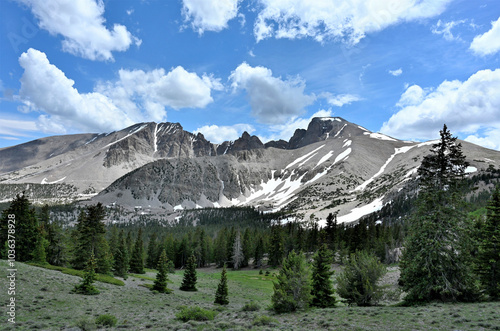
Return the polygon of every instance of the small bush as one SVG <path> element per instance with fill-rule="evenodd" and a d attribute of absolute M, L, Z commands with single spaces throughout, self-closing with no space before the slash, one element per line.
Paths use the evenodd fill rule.
<path fill-rule="evenodd" d="M 256 311 L 260 310 L 260 305 L 258 303 L 254 302 L 248 302 L 243 306 L 242 311 Z"/>
<path fill-rule="evenodd" d="M 263 275 L 263 271 L 261 268 L 259 271 L 259 275 Z"/>
<path fill-rule="evenodd" d="M 383 288 L 377 284 L 379 280 L 387 271 L 386 267 L 373 255 L 365 251 L 361 251 L 354 254 L 352 254 L 343 271 L 338 278 L 338 284 L 337 291 L 340 296 L 345 299 L 349 305 L 355 304 L 359 306 L 370 306 L 375 304 L 383 297 Z"/>
<path fill-rule="evenodd" d="M 176 318 L 184 322 L 186 322 L 190 320 L 201 321 L 213 320 L 217 314 L 217 312 L 210 310 L 203 309 L 199 307 L 184 307 L 180 312 L 176 314 Z"/>
<path fill-rule="evenodd" d="M 99 326 L 110 327 L 114 327 L 117 323 L 117 319 L 115 316 L 107 314 L 104 314 L 97 317 L 95 323 Z"/>
<path fill-rule="evenodd" d="M 277 325 L 278 323 L 279 322 L 275 319 L 271 317 L 264 315 L 260 316 L 258 316 L 254 319 L 253 324 L 253 325 L 258 326 L 266 326 Z"/>
<path fill-rule="evenodd" d="M 76 326 L 81 329 L 81 330 L 86 331 L 96 330 L 97 328 L 95 321 L 87 317 L 82 317 L 81 319 L 77 321 Z"/>
<path fill-rule="evenodd" d="M 265 276 L 269 276 L 270 274 L 270 272 L 268 271 L 266 271 Z"/>

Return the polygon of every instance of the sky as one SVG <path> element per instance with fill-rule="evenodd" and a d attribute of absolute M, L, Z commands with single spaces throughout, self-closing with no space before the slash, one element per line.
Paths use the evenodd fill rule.
<path fill-rule="evenodd" d="M 500 151 L 500 1 L 496 0 L 98 0 L 0 0 L 0 148 L 19 144 L 43 137 L 63 134 L 112 132 L 140 122 L 179 122 L 187 132 L 200 132 L 213 143 L 237 139 L 245 130 L 263 141 L 289 139 L 297 128 L 305 128 L 314 116 L 338 116 L 376 132 L 380 132 L 399 139 L 421 141 L 437 138 L 444 123 L 458 138 Z"/>

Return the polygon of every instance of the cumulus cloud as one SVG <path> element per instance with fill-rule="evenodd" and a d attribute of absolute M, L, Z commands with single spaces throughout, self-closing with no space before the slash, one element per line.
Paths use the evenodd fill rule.
<path fill-rule="evenodd" d="M 500 51 L 500 18 L 496 21 L 492 22 L 492 28 L 484 34 L 476 36 L 471 43 L 470 48 L 476 55 L 484 56 L 494 54 Z"/>
<path fill-rule="evenodd" d="M 329 104 L 338 107 L 342 107 L 343 105 L 350 104 L 353 102 L 362 100 L 359 96 L 351 94 L 344 94 L 334 95 L 328 92 L 327 92 L 320 94 L 322 95 L 320 96 L 325 98 Z"/>
<path fill-rule="evenodd" d="M 262 66 L 252 67 L 243 61 L 231 74 L 229 79 L 232 83 L 233 90 L 244 89 L 248 96 L 251 108 L 251 114 L 256 118 L 258 122 L 271 125 L 284 123 L 291 118 L 299 116 L 304 112 L 304 108 L 314 102 L 316 96 L 304 94 L 305 82 L 298 77 L 284 80 L 278 77 L 273 77 L 271 70 Z"/>
<path fill-rule="evenodd" d="M 500 79 L 500 69 L 494 70 L 481 70 L 472 75 L 464 82 L 456 80 L 452 81 L 445 81 L 436 88 L 428 88 L 424 89 L 417 85 L 410 86 L 403 94 L 396 105 L 401 109 L 382 125 L 381 132 L 402 139 L 434 139 L 445 122 L 454 134 L 462 133 L 468 136 L 469 141 L 481 142 L 485 146 L 500 148 L 500 141 L 492 139 L 500 134 Z M 486 132 L 485 136 L 480 134 L 481 131 Z"/>
<path fill-rule="evenodd" d="M 391 75 L 396 77 L 401 75 L 403 72 L 402 68 L 400 68 L 395 70 L 390 70 L 387 72 Z"/>
<path fill-rule="evenodd" d="M 330 110 L 320 110 L 308 118 L 304 118 L 296 117 L 289 119 L 286 123 L 277 125 L 272 125 L 268 128 L 272 135 L 265 137 L 259 137 L 263 142 L 267 142 L 271 140 L 277 140 L 282 139 L 288 141 L 293 135 L 296 129 L 306 129 L 311 121 L 315 117 L 329 117 L 333 116 L 332 111 Z"/>
<path fill-rule="evenodd" d="M 34 0 L 17 0 L 30 7 L 35 17 L 39 20 L 38 24 L 40 28 L 46 30 L 53 35 L 61 35 L 65 38 L 62 42 L 63 51 L 92 60 L 113 60 L 112 51 L 126 51 L 132 43 L 140 45 L 141 41 L 130 33 L 125 26 L 118 24 L 114 24 L 112 30 L 108 30 L 105 25 L 104 12 L 104 3 L 100 0 L 96 1 L 92 0 L 60 0 L 56 1 Z"/>
<path fill-rule="evenodd" d="M 67 77 L 60 69 L 51 64 L 44 53 L 34 49 L 30 49 L 19 57 L 19 62 L 24 71 L 21 81 L 20 98 L 24 104 L 22 111 L 29 111 L 40 110 L 46 113 L 40 116 L 37 123 L 43 131 L 64 133 L 67 128 L 76 128 L 80 130 L 94 130 L 100 132 L 119 129 L 138 122 L 149 121 L 160 121 L 166 118 L 165 106 L 175 109 L 190 107 L 202 108 L 212 101 L 211 89 L 222 89 L 220 81 L 211 76 L 204 75 L 200 77 L 194 73 L 187 72 L 183 67 L 177 67 L 166 73 L 164 69 L 157 69 L 147 72 L 140 70 L 119 70 L 119 80 L 112 82 L 100 82 L 92 93 L 81 93 L 73 86 L 75 82 Z"/>
<path fill-rule="evenodd" d="M 201 34 L 205 31 L 215 31 L 217 32 L 227 28 L 227 22 L 238 16 L 238 4 L 242 0 L 183 0 L 183 4 L 182 13 L 186 21 L 190 21 L 194 30 Z M 243 17 L 243 23 L 244 21 L 244 15 Z"/>
<path fill-rule="evenodd" d="M 252 125 L 246 124 L 236 124 L 231 126 L 206 125 L 199 128 L 194 131 L 196 133 L 201 132 L 205 137 L 205 138 L 213 143 L 221 143 L 225 141 L 233 141 L 239 138 L 245 131 L 251 134 L 256 130 Z"/>
<path fill-rule="evenodd" d="M 442 13 L 452 0 L 423 0 L 419 1 L 411 0 L 388 1 L 384 0 L 328 0 L 320 1 L 298 0 L 259 0 L 262 7 L 254 26 L 254 33 L 257 41 L 272 37 L 279 38 L 287 38 L 291 39 L 309 37 L 321 42 L 328 39 L 342 40 L 351 44 L 357 44 L 368 33 L 380 31 L 390 26 L 406 21 L 412 21 L 436 16 Z"/>

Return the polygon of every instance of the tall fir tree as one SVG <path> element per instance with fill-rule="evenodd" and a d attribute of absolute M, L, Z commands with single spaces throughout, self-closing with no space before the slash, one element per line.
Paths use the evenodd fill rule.
<path fill-rule="evenodd" d="M 144 250 L 142 236 L 142 228 L 139 228 L 139 229 L 134 247 L 134 249 L 131 256 L 130 263 L 130 272 L 138 274 L 143 274 L 145 273 L 144 268 Z"/>
<path fill-rule="evenodd" d="M 114 258 L 114 275 L 125 278 L 127 277 L 129 266 L 129 254 L 125 243 L 124 232 L 122 228 L 119 233 L 116 241 L 117 247 L 115 251 Z"/>
<path fill-rule="evenodd" d="M 431 154 L 425 156 L 418 170 L 420 178 L 417 210 L 411 218 L 410 229 L 401 261 L 401 282 L 407 295 L 404 300 L 409 303 L 435 300 L 458 301 L 467 301 L 475 299 L 474 278 L 471 271 L 471 239 L 469 234 L 470 226 L 462 207 L 463 203 L 463 198 L 460 185 L 468 165 L 460 147 L 445 125 L 440 132 L 441 140 L 432 146 Z"/>
<path fill-rule="evenodd" d="M 163 249 L 160 255 L 156 268 L 158 271 L 156 278 L 153 285 L 152 290 L 155 290 L 161 293 L 170 293 L 173 291 L 167 287 L 168 279 L 168 269 L 167 265 L 168 263 L 165 249 Z"/>
<path fill-rule="evenodd" d="M 271 231 L 271 239 L 269 255 L 269 263 L 272 267 L 276 267 L 281 264 L 284 254 L 283 239 L 281 223 L 272 226 Z"/>
<path fill-rule="evenodd" d="M 217 265 L 217 267 L 221 267 L 226 263 L 227 253 L 226 248 L 227 250 L 226 233 L 226 228 L 222 228 L 217 234 L 217 236 L 214 243 L 214 258 Z"/>
<path fill-rule="evenodd" d="M 37 244 L 37 239 L 41 234 L 38 227 L 38 223 L 34 209 L 28 199 L 24 194 L 18 194 L 12 201 L 7 209 L 2 212 L 2 217 L 0 223 L 0 257 L 6 260 L 8 255 L 7 248 L 8 239 L 12 240 L 12 236 L 9 239 L 8 235 L 14 236 L 15 240 L 15 260 L 22 262 L 33 260 L 33 254 Z M 9 229 L 12 232 L 13 228 L 9 228 L 9 224 L 14 225 L 14 232 L 9 234 Z"/>
<path fill-rule="evenodd" d="M 312 272 L 312 291 L 311 293 L 312 297 L 311 306 L 325 308 L 334 307 L 336 302 L 334 294 L 335 293 L 331 277 L 333 276 L 334 272 L 330 271 L 333 258 L 331 253 L 326 244 L 322 244 L 313 259 Z"/>
<path fill-rule="evenodd" d="M 242 267 L 246 267 L 249 265 L 249 261 L 252 256 L 253 252 L 252 241 L 250 231 L 248 227 L 244 232 L 243 237 L 243 260 L 241 265 Z"/>
<path fill-rule="evenodd" d="M 219 282 L 215 296 L 215 300 L 214 303 L 216 304 L 225 305 L 229 304 L 228 295 L 227 274 L 226 267 L 224 264 L 223 269 L 221 275 L 220 282 Z"/>
<path fill-rule="evenodd" d="M 476 264 L 476 270 L 480 277 L 484 289 L 491 299 L 496 300 L 500 299 L 500 183 L 496 188 L 487 206 L 487 216 L 484 224 L 482 225 L 479 238 L 479 252 Z"/>
<path fill-rule="evenodd" d="M 146 267 L 152 269 L 156 268 L 159 256 L 158 258 L 159 251 L 158 253 L 159 247 L 157 241 L 157 237 L 156 233 L 153 233 L 150 238 L 148 245 L 146 261 Z"/>
<path fill-rule="evenodd" d="M 182 283 L 180 287 L 180 290 L 185 291 L 197 291 L 196 285 L 197 281 L 196 264 L 196 258 L 193 253 L 189 258 L 187 262 L 186 269 L 185 269 Z"/>
<path fill-rule="evenodd" d="M 285 313 L 307 308 L 311 300 L 311 289 L 310 272 L 307 266 L 303 253 L 297 254 L 293 251 L 289 253 L 288 257 L 284 259 L 282 267 L 277 277 L 277 282 L 273 283 L 274 291 L 271 299 L 272 301 L 272 308 L 278 313 Z"/>

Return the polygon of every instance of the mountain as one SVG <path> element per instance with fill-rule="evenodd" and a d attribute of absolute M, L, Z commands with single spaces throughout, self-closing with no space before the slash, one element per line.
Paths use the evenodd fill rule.
<path fill-rule="evenodd" d="M 353 221 L 376 210 L 391 202 L 394 197 L 405 193 L 424 155 L 428 154 L 432 142 L 419 143 L 403 141 L 371 131 L 338 117 L 313 118 L 307 129 L 298 129 L 289 141 L 273 141 L 263 144 L 258 137 L 245 133 L 237 140 L 216 145 L 206 140 L 202 134 L 194 134 L 184 131 L 179 123 L 142 123 L 114 133 L 65 136 L 46 138 L 0 150 L 0 181 L 5 199 L 12 196 L 14 190 L 30 183 L 30 192 L 38 195 L 51 185 L 66 185 L 65 193 L 69 200 L 88 198 L 107 204 L 116 204 L 130 208 L 142 206 L 158 213 L 169 211 L 201 207 L 254 206 L 264 211 L 287 210 L 306 219 L 313 218 L 324 219 L 331 212 L 339 211 L 339 222 Z M 500 152 L 462 142 L 464 153 L 471 164 L 467 172 L 477 174 L 491 166 L 497 167 L 500 163 Z M 57 200 L 53 189 L 47 199 Z"/>

